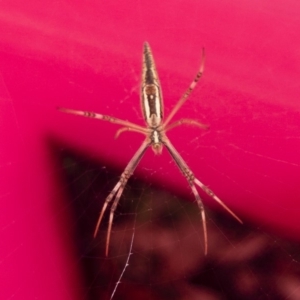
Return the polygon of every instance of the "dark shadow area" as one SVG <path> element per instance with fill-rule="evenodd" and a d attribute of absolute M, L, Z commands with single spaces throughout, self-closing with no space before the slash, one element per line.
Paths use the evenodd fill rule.
<path fill-rule="evenodd" d="M 300 282 L 299 245 L 293 244 L 266 233 L 262 230 L 239 224 L 228 215 L 210 212 L 207 208 L 209 249 L 206 258 L 203 253 L 203 235 L 199 211 L 197 205 L 178 198 L 148 183 L 137 180 L 134 176 L 130 179 L 117 208 L 113 224 L 109 256 L 105 257 L 105 245 L 109 206 L 102 222 L 98 236 L 94 239 L 93 234 L 98 217 L 105 199 L 119 179 L 122 170 L 108 169 L 106 164 L 51 143 L 52 154 L 57 158 L 64 181 L 63 185 L 67 196 L 66 201 L 73 221 L 74 233 L 74 250 L 77 254 L 87 300 L 110 299 L 120 275 L 124 272 L 113 299 L 200 299 L 204 300 L 223 299 L 273 299 L 300 299 Z M 124 271 L 129 254 L 129 264 Z M 134 237 L 132 246 L 131 241 L 134 232 Z"/>

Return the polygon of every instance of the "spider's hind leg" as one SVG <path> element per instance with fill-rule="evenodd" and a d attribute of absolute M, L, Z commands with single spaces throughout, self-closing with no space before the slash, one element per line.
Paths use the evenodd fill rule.
<path fill-rule="evenodd" d="M 176 104 L 166 119 L 164 123 L 166 125 L 168 124 L 176 113 L 181 107 L 189 97 L 189 96 L 195 88 L 202 75 L 204 71 L 205 59 L 205 51 L 203 47 L 202 49 L 202 58 L 201 62 L 200 67 L 194 79 L 187 90 L 185 92 Z"/>

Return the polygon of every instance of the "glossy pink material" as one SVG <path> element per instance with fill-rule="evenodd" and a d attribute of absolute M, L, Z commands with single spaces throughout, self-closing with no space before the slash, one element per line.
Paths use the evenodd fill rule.
<path fill-rule="evenodd" d="M 175 117 L 195 118 L 210 126 L 210 131 L 204 132 L 196 128 L 176 128 L 168 136 L 201 181 L 207 185 L 236 213 L 244 220 L 296 239 L 300 237 L 300 131 L 299 34 L 300 30 L 299 1 L 289 1 L 288 7 L 285 1 L 233 1 L 229 4 L 221 1 L 147 1 L 122 1 L 117 2 L 93 1 L 28 1 L 1 1 L 0 24 L 0 51 L 1 199 L 0 221 L 1 235 L 1 299 L 82 299 L 77 265 L 69 246 L 71 239 L 68 219 L 56 209 L 62 200 L 60 173 L 51 157 L 46 140 L 51 137 L 106 162 L 106 166 L 116 165 L 121 172 L 144 138 L 137 133 L 123 133 L 117 141 L 113 137 L 118 127 L 112 124 L 59 113 L 56 106 L 95 111 L 143 124 L 139 101 L 139 85 L 143 42 L 147 40 L 152 48 L 163 90 L 166 115 L 191 82 L 199 66 L 201 50 L 205 46 L 207 56 L 204 76 L 191 98 Z M 174 192 L 192 198 L 188 185 L 165 150 L 158 158 L 149 150 L 135 173 Z M 205 197 L 206 205 L 213 202 Z"/>

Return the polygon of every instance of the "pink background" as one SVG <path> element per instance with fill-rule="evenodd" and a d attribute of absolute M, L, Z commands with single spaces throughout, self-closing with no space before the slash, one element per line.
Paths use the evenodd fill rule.
<path fill-rule="evenodd" d="M 299 174 L 300 154 L 299 76 L 300 58 L 300 5 L 298 1 L 243 1 L 113 1 L 109 3 L 105 1 L 30 1 L 2 1 L 0 15 L 0 66 L 1 198 L 0 222 L 1 234 L 1 299 L 82 299 L 80 280 L 70 245 L 71 241 L 68 214 L 57 209 L 64 196 L 61 171 L 51 155 L 47 141 L 50 137 L 61 143 L 62 147 L 67 146 L 105 161 L 107 166 L 118 167 L 121 172 L 144 138 L 137 133 L 124 133 L 115 141 L 113 137 L 119 127 L 112 124 L 59 113 L 55 108 L 61 106 L 76 109 L 91 110 L 143 124 L 139 101 L 142 43 L 147 40 L 151 46 L 162 83 L 166 115 L 192 80 L 199 66 L 201 49 L 204 45 L 207 55 L 204 77 L 188 102 L 174 118 L 193 118 L 210 125 L 210 130 L 205 132 L 195 128 L 182 127 L 170 132 L 169 137 L 200 180 L 207 185 L 236 213 L 245 221 L 280 235 L 299 240 L 300 193 Z M 149 149 L 135 174 L 193 201 L 188 185 L 164 149 L 162 156 L 156 158 Z M 212 200 L 204 196 L 206 206 L 213 206 Z"/>

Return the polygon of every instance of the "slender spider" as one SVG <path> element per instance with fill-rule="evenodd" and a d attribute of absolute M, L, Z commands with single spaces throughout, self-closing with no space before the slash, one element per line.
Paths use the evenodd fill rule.
<path fill-rule="evenodd" d="M 202 51 L 202 59 L 199 71 L 187 90 L 179 100 L 163 123 L 163 102 L 160 83 L 152 53 L 149 44 L 144 42 L 141 93 L 141 103 L 143 115 L 146 123 L 146 128 L 133 123 L 110 116 L 99 114 L 94 112 L 82 111 L 64 108 L 58 108 L 63 112 L 106 121 L 124 126 L 117 131 L 116 138 L 124 131 L 132 131 L 144 134 L 146 138 L 140 147 L 128 163 L 119 180 L 113 189 L 107 197 L 104 203 L 98 219 L 94 233 L 94 237 L 96 237 L 103 216 L 109 203 L 114 199 L 110 209 L 109 221 L 108 226 L 106 242 L 106 256 L 108 255 L 108 251 L 114 214 L 120 198 L 128 180 L 130 178 L 149 146 L 151 146 L 155 154 L 161 154 L 163 146 L 165 146 L 188 182 L 194 195 L 201 213 L 204 236 L 204 251 L 207 255 L 207 233 L 205 213 L 203 203 L 197 190 L 195 184 L 199 186 L 202 190 L 216 201 L 235 218 L 242 223 L 241 219 L 236 216 L 211 190 L 197 179 L 189 167 L 167 137 L 166 132 L 175 127 L 184 124 L 197 126 L 204 129 L 208 129 L 208 126 L 191 119 L 181 119 L 169 124 L 175 114 L 188 98 L 191 93 L 196 86 L 203 73 L 205 57 L 204 48 Z"/>

